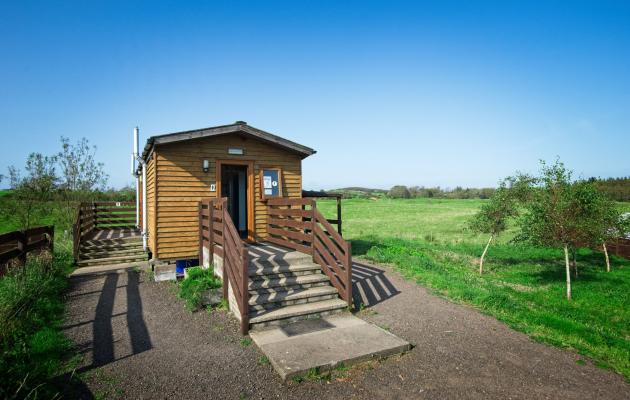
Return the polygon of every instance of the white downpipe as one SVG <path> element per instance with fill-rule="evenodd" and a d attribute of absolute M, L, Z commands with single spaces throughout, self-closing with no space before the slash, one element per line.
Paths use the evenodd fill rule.
<path fill-rule="evenodd" d="M 132 169 L 132 174 L 136 179 L 136 228 L 140 227 L 140 201 L 139 197 L 140 185 L 140 179 L 139 174 L 137 174 L 135 161 L 139 159 L 139 153 L 138 155 L 139 147 L 139 128 L 135 126 L 134 130 L 133 141 Z"/>
<path fill-rule="evenodd" d="M 142 228 L 143 248 L 146 252 L 147 248 L 147 209 L 146 194 L 147 190 L 146 175 L 146 164 L 142 159 L 142 182 L 143 186 L 142 195 Z"/>

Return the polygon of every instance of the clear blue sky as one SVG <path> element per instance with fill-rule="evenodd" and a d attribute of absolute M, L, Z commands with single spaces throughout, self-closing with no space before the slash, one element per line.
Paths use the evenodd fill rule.
<path fill-rule="evenodd" d="M 317 149 L 318 153 L 304 161 L 304 188 L 316 189 L 355 185 L 386 188 L 394 184 L 488 186 L 516 170 L 535 171 L 539 159 L 553 160 L 557 154 L 574 171 L 586 177 L 630 175 L 630 2 L 525 1 L 399 2 L 346 1 L 162 2 L 101 1 L 59 2 L 3 1 L 0 6 L 0 174 L 11 164 L 22 165 L 29 151 L 56 152 L 61 134 L 74 139 L 84 136 L 98 146 L 97 157 L 105 163 L 111 185 L 119 187 L 132 181 L 128 171 L 133 126 L 140 126 L 142 140 L 151 135 L 242 121 Z"/>

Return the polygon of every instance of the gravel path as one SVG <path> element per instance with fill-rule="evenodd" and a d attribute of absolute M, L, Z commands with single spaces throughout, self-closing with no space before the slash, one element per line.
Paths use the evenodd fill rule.
<path fill-rule="evenodd" d="M 359 316 L 388 329 L 417 346 L 409 353 L 380 362 L 369 363 L 352 369 L 331 382 L 315 380 L 283 384 L 270 366 L 261 362 L 261 353 L 252 345 L 242 342 L 235 319 L 225 312 L 188 312 L 173 293 L 173 283 L 152 283 L 146 275 L 129 270 L 95 275 L 73 277 L 68 299 L 66 332 L 85 356 L 80 371 L 85 385 L 81 392 L 67 393 L 68 397 L 215 399 L 259 399 L 282 398 L 300 399 L 357 398 L 365 399 L 448 398 L 511 399 L 554 398 L 571 399 L 630 399 L 630 387 L 621 376 L 592 366 L 578 364 L 579 356 L 573 353 L 535 343 L 492 318 L 473 310 L 441 299 L 386 268 L 357 263 L 355 268 L 356 294 L 368 307 Z"/>

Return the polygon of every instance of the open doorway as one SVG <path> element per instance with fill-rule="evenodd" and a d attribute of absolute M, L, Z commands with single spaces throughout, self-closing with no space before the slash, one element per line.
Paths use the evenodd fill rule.
<path fill-rule="evenodd" d="M 251 186 L 250 177 L 251 173 L 248 165 L 225 164 L 220 163 L 220 191 L 221 197 L 227 198 L 227 209 L 241 238 L 246 239 L 250 237 L 250 224 L 254 221 L 250 221 L 252 213 L 250 201 Z"/>

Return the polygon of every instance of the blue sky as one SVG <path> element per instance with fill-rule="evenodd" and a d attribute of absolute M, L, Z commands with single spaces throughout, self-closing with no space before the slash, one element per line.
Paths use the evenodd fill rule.
<path fill-rule="evenodd" d="M 550 160 L 558 156 L 580 176 L 630 176 L 630 2 L 576 1 L 514 2 L 276 1 L 150 2 L 1 2 L 0 6 L 0 174 L 10 165 L 22 165 L 29 151 L 56 152 L 62 135 L 75 139 L 85 136 L 98 147 L 97 158 L 104 162 L 113 187 L 133 182 L 128 172 L 132 127 L 139 125 L 142 140 L 151 135 L 242 121 L 317 149 L 318 153 L 303 162 L 304 188 L 315 189 L 355 185 L 386 188 L 394 185 L 489 186 L 517 170 L 534 171 L 540 158 Z"/>

